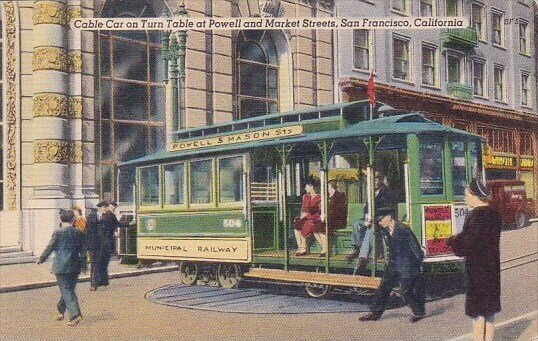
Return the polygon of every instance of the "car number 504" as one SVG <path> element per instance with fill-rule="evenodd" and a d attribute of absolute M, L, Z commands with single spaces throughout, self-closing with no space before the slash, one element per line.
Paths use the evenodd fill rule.
<path fill-rule="evenodd" d="M 238 228 L 242 227 L 242 223 L 241 219 L 224 219 L 223 222 L 223 227 L 226 228 Z"/>

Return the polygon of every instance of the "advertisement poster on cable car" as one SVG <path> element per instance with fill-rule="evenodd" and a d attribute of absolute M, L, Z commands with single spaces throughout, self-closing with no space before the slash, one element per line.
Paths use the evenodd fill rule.
<path fill-rule="evenodd" d="M 538 340 L 538 250 L 537 195 L 538 103 L 536 55 L 538 0 L 19 0 L 0 3 L 0 340 L 489 340 Z"/>

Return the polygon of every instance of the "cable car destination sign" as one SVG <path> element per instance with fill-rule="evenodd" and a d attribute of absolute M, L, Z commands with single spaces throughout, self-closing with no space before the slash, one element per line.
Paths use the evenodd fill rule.
<path fill-rule="evenodd" d="M 248 131 L 240 133 L 192 140 L 174 142 L 169 145 L 168 151 L 182 151 L 202 148 L 222 146 L 232 144 L 251 142 L 277 138 L 289 137 L 294 136 L 301 135 L 303 131 L 303 127 L 299 125 L 254 131 Z"/>

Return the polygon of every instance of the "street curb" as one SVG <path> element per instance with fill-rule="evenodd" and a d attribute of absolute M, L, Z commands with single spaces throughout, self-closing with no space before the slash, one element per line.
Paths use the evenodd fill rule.
<path fill-rule="evenodd" d="M 166 267 L 151 268 L 111 274 L 109 276 L 110 279 L 119 278 L 131 277 L 149 274 L 177 271 L 180 268 L 177 266 L 164 266 Z M 49 287 L 58 285 L 56 281 L 44 281 L 42 282 L 36 282 L 4 287 L 0 287 L 0 294 L 4 293 L 14 292 Z M 83 275 L 85 276 L 80 277 L 78 281 L 80 283 L 85 282 L 89 282 L 91 278 L 87 275 Z"/>

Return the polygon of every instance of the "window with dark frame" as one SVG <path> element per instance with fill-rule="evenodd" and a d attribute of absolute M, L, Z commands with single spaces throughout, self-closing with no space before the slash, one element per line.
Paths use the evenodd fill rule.
<path fill-rule="evenodd" d="M 354 67 L 357 69 L 366 70 L 370 70 L 370 34 L 368 30 L 361 29 L 353 31 L 353 53 Z"/>
<path fill-rule="evenodd" d="M 393 77 L 396 79 L 406 80 L 410 80 L 410 61 L 409 40 L 402 39 L 394 36 L 393 41 Z"/>
<path fill-rule="evenodd" d="M 392 0 L 392 9 L 403 13 L 407 13 L 409 9 L 408 2 L 408 0 Z"/>
<path fill-rule="evenodd" d="M 520 134 L 520 154 L 523 155 L 530 156 L 534 155 L 533 148 L 532 137 L 532 133 L 523 131 L 521 131 Z"/>
<path fill-rule="evenodd" d="M 460 14 L 460 10 L 458 2 L 462 0 L 446 0 L 445 4 L 446 6 L 446 16 L 457 16 Z"/>
<path fill-rule="evenodd" d="M 495 66 L 494 69 L 494 96 L 495 100 L 502 101 L 504 100 L 504 67 L 499 66 Z"/>
<path fill-rule="evenodd" d="M 473 95 L 484 97 L 485 72 L 484 74 L 485 65 L 484 62 L 475 60 L 472 62 L 473 80 Z"/>
<path fill-rule="evenodd" d="M 237 67 L 239 71 L 237 74 L 237 87 L 238 109 L 237 118 L 240 119 L 269 114 L 277 113 L 279 109 L 278 102 L 278 56 L 275 44 L 269 31 L 263 31 L 247 30 L 239 32 L 237 39 Z"/>
<path fill-rule="evenodd" d="M 483 26 L 483 6 L 477 3 L 472 3 L 471 10 L 471 23 L 472 27 L 476 30 L 479 39 L 483 40 L 485 39 L 484 35 Z"/>
<path fill-rule="evenodd" d="M 529 54 L 529 52 L 527 44 L 527 23 L 520 22 L 519 27 L 519 49 L 520 53 L 527 54 Z"/>
<path fill-rule="evenodd" d="M 422 45 L 422 84 L 434 86 L 437 85 L 437 48 L 430 46 Z"/>
<path fill-rule="evenodd" d="M 424 17 L 430 17 L 435 15 L 434 10 L 434 1 L 437 1 L 435 0 L 420 0 L 420 15 Z"/>
<path fill-rule="evenodd" d="M 461 84 L 465 83 L 464 80 L 464 72 L 463 57 L 451 54 L 448 54 L 447 57 L 448 79 L 448 83 L 457 83 Z"/>
<path fill-rule="evenodd" d="M 524 106 L 528 106 L 529 104 L 529 75 L 525 73 L 521 73 L 521 105 Z"/>
<path fill-rule="evenodd" d="M 503 21 L 504 23 L 503 15 L 502 13 L 494 12 L 492 12 L 492 43 L 500 46 L 504 46 L 504 38 Z"/>
<path fill-rule="evenodd" d="M 123 168 L 118 174 L 117 163 L 147 155 L 164 147 L 165 141 L 165 101 L 164 68 L 161 58 L 160 34 L 156 31 L 99 31 L 97 35 L 98 41 L 98 95 L 98 125 L 96 125 L 97 167 L 96 171 L 98 191 L 102 199 L 115 199 L 121 202 L 131 203 L 133 199 L 133 185 L 135 181 L 135 173 L 133 168 Z M 125 0 L 121 1 L 107 1 L 102 12 L 101 17 L 157 17 L 149 1 Z"/>

